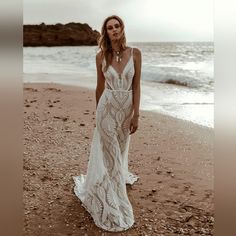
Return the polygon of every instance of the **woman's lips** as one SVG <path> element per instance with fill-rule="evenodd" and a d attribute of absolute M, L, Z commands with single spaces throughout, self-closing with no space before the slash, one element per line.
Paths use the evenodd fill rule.
<path fill-rule="evenodd" d="M 118 34 L 119 33 L 114 33 L 113 36 L 117 36 Z"/>

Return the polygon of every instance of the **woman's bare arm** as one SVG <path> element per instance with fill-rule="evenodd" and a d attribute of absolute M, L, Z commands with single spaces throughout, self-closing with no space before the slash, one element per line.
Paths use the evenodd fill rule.
<path fill-rule="evenodd" d="M 138 116 L 139 115 L 140 97 L 141 90 L 140 88 L 141 70 L 142 59 L 141 56 L 141 52 L 139 49 L 135 48 L 134 49 L 134 61 L 135 73 L 134 75 L 132 88 L 133 90 L 133 100 L 134 116 Z"/>
<path fill-rule="evenodd" d="M 135 133 L 138 128 L 139 109 L 140 103 L 140 95 L 141 91 L 140 87 L 141 71 L 142 58 L 141 57 L 141 52 L 139 49 L 135 48 L 134 51 L 134 61 L 135 73 L 134 75 L 132 87 L 133 91 L 133 112 L 134 110 L 133 116 L 130 123 L 130 134 L 131 134 Z"/>
<path fill-rule="evenodd" d="M 102 65 L 101 50 L 96 56 L 96 62 L 97 74 L 97 78 L 96 95 L 96 109 L 98 104 L 98 103 L 101 96 L 104 90 L 105 82 L 105 78 L 102 71 Z"/>

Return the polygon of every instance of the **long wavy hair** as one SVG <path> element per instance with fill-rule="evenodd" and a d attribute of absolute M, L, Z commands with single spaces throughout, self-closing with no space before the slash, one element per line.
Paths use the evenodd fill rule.
<path fill-rule="evenodd" d="M 105 72 L 111 63 L 112 59 L 112 51 L 111 40 L 110 40 L 108 35 L 106 25 L 107 27 L 107 22 L 112 19 L 116 19 L 120 24 L 121 28 L 121 36 L 118 43 L 120 47 L 120 50 L 123 51 L 126 47 L 126 38 L 124 28 L 125 28 L 123 20 L 118 16 L 116 15 L 111 15 L 104 20 L 101 30 L 101 35 L 98 40 L 98 46 L 101 50 L 102 54 L 101 55 L 103 60 L 105 58 L 106 65 L 105 68 Z"/>

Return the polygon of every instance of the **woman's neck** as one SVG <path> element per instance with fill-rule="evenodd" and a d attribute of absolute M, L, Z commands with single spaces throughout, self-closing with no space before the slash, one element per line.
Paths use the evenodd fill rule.
<path fill-rule="evenodd" d="M 119 51 L 117 52 L 121 51 L 121 45 L 119 45 L 117 41 L 113 41 L 111 42 L 112 50 L 116 52 Z"/>
<path fill-rule="evenodd" d="M 118 52 L 116 51 L 120 51 L 120 47 L 117 45 L 112 45 L 112 50 Z"/>

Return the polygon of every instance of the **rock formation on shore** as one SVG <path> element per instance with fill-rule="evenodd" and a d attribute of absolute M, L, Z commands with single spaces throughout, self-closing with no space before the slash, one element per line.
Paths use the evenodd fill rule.
<path fill-rule="evenodd" d="M 23 25 L 23 34 L 24 38 L 23 43 L 24 46 L 69 46 L 92 45 L 97 45 L 97 40 L 100 35 L 98 31 L 92 29 L 88 24 L 77 23 L 71 22 L 73 23 L 62 24 L 58 23 L 54 25 L 46 25 L 44 22 L 39 25 Z"/>

